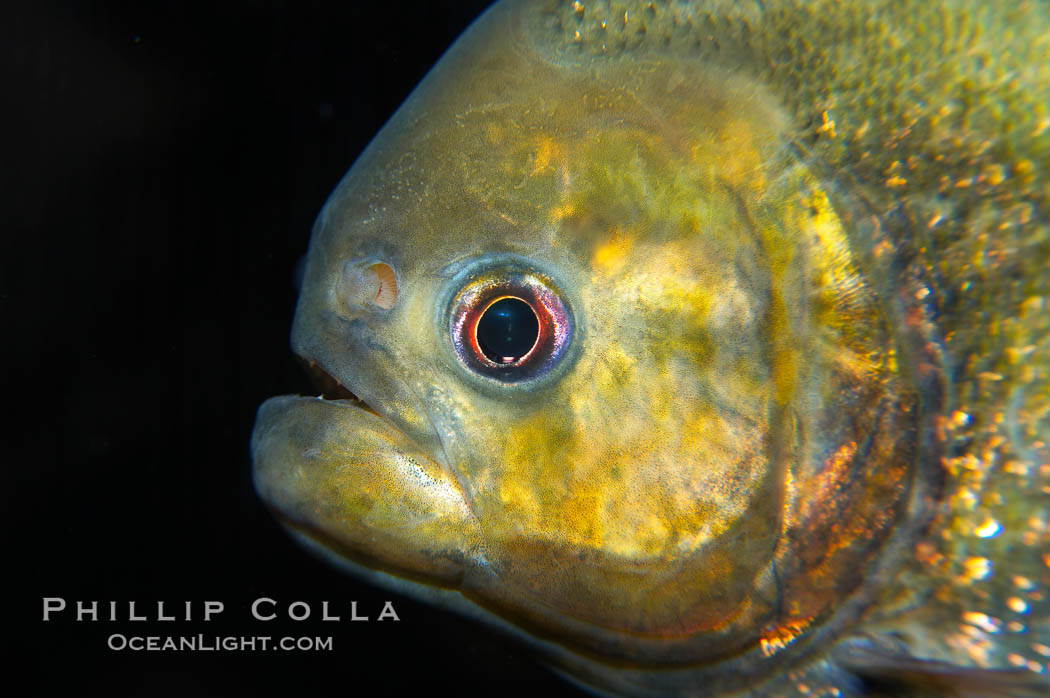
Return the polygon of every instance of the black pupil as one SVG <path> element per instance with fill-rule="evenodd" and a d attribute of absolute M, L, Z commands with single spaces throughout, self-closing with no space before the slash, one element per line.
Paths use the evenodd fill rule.
<path fill-rule="evenodd" d="M 515 362 L 530 351 L 535 344 L 539 333 L 538 319 L 528 303 L 518 298 L 503 298 L 494 303 L 484 311 L 477 325 L 477 338 L 480 349 L 489 360 L 498 364 L 507 364 Z"/>

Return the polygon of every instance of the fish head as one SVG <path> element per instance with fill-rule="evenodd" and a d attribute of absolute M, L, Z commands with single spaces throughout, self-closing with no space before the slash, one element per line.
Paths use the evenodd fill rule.
<path fill-rule="evenodd" d="M 328 200 L 314 230 L 292 336 L 296 353 L 356 399 L 277 397 L 262 406 L 252 441 L 256 488 L 289 528 L 333 559 L 378 571 L 401 589 L 441 589 L 448 604 L 475 608 L 564 647 L 614 662 L 687 664 L 762 650 L 831 615 L 838 603 L 862 585 L 898 521 L 909 515 L 920 454 L 915 436 L 923 418 L 915 377 L 900 369 L 907 344 L 896 333 L 891 307 L 862 272 L 868 254 L 847 234 L 828 186 L 810 170 L 779 103 L 752 80 L 668 57 L 586 63 L 532 50 L 513 6 L 499 6 L 459 41 L 376 138 Z"/>

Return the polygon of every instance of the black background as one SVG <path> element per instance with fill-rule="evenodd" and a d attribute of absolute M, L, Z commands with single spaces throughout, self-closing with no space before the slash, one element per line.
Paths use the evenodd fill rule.
<path fill-rule="evenodd" d="M 27 2 L 0 21 L 4 76 L 0 171 L 3 241 L 0 307 L 3 311 L 5 574 L 17 587 L 5 600 L 5 641 L 41 696 L 102 689 L 113 695 L 307 695 L 454 690 L 461 695 L 559 695 L 573 692 L 513 643 L 466 620 L 363 585 L 311 558 L 286 537 L 251 489 L 248 442 L 256 408 L 267 396 L 310 390 L 288 347 L 296 262 L 306 250 L 310 226 L 327 195 L 373 135 L 486 2 L 240 2 Z M 333 652 L 114 652 L 105 645 L 113 632 L 144 635 L 332 635 Z M 218 620 L 169 623 L 75 622 L 71 611 L 42 623 L 42 598 L 53 596 L 75 601 L 135 601 L 148 611 L 159 599 L 180 610 L 184 601 L 221 600 L 227 608 Z M 322 599 L 343 610 L 344 622 L 254 622 L 248 607 L 258 596 L 309 602 L 318 616 Z M 348 623 L 349 600 L 375 616 L 385 599 L 393 599 L 401 622 Z"/>

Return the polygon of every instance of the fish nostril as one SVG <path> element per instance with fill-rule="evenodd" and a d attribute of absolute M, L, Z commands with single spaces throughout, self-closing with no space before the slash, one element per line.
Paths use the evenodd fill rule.
<path fill-rule="evenodd" d="M 338 283 L 337 293 L 340 301 L 349 316 L 355 316 L 362 310 L 373 306 L 382 310 L 390 310 L 396 303 L 398 292 L 396 274 L 392 266 L 384 262 L 366 262 L 348 261 L 343 266 Z"/>
<path fill-rule="evenodd" d="M 372 303 L 381 308 L 388 310 L 392 308 L 396 302 L 398 291 L 396 277 L 393 268 L 389 265 L 381 262 L 372 265 L 369 267 L 374 273 L 379 282 Z"/>

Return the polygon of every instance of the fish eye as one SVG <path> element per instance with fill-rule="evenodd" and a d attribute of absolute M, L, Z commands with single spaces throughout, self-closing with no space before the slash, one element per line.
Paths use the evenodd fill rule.
<path fill-rule="evenodd" d="M 488 272 L 469 280 L 453 297 L 449 317 L 449 330 L 453 348 L 460 361 L 474 374 L 504 383 L 518 383 L 540 378 L 548 374 L 563 359 L 573 334 L 571 316 L 556 286 L 545 276 L 530 270 L 506 270 Z"/>

